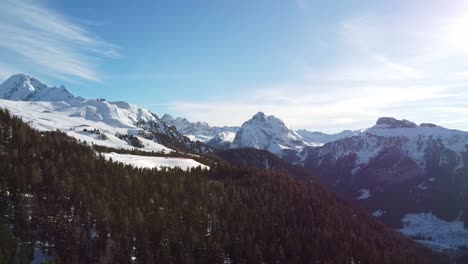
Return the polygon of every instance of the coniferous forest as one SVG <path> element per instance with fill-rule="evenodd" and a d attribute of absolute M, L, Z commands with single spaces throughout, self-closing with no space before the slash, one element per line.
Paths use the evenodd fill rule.
<path fill-rule="evenodd" d="M 375 220 L 367 213 L 344 202 L 314 183 L 268 170 L 211 164 L 211 170 L 195 169 L 185 171 L 178 169 L 139 169 L 107 161 L 92 148 L 80 143 L 61 132 L 37 132 L 17 118 L 11 117 L 6 110 L 0 110 L 0 263 L 29 263 L 37 255 L 45 255 L 50 263 L 309 263 L 445 263 L 445 258 L 403 237 Z"/>

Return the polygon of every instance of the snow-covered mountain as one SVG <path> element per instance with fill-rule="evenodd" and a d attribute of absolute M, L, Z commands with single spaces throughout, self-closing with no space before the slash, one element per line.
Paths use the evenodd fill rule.
<path fill-rule="evenodd" d="M 436 163 L 440 166 L 450 165 L 455 172 L 464 166 L 463 158 L 463 154 L 467 151 L 466 146 L 468 143 L 468 132 L 448 129 L 431 124 L 424 124 L 418 125 L 406 120 L 397 120 L 393 118 L 380 118 L 374 126 L 354 136 L 335 141 L 318 148 L 307 148 L 303 153 L 306 157 L 304 161 L 304 165 L 316 164 L 314 166 L 323 166 L 329 163 L 341 162 L 345 160 L 349 160 L 349 173 L 356 175 L 364 171 L 369 170 L 369 166 L 377 160 L 381 161 L 385 158 L 395 157 L 406 160 L 411 164 L 407 165 L 424 174 L 426 167 Z M 379 179 L 386 181 L 396 181 L 400 178 L 394 177 L 388 179 L 380 173 Z M 400 175 L 403 180 L 405 175 Z M 403 160 L 395 160 L 400 162 Z M 391 168 L 395 169 L 395 165 Z"/>
<path fill-rule="evenodd" d="M 132 149 L 137 147 L 147 151 L 168 151 L 178 150 L 202 153 L 211 151 L 209 147 L 191 141 L 182 135 L 174 128 L 168 125 L 156 115 L 148 110 L 135 105 L 124 102 L 109 102 L 103 99 L 89 100 L 74 96 L 64 87 L 57 88 L 48 86 L 34 78 L 23 74 L 18 74 L 12 76 L 0 85 L 0 107 L 6 108 L 15 115 L 21 117 L 35 128 L 41 130 L 64 130 L 68 135 L 89 143 L 108 147 Z"/>
<path fill-rule="evenodd" d="M 303 159 L 301 163 L 307 171 L 317 176 L 318 180 L 336 192 L 351 200 L 360 203 L 376 216 L 394 226 L 399 226 L 403 217 L 407 214 L 414 213 L 427 213 L 432 212 L 434 216 L 448 221 L 461 220 L 468 224 L 468 216 L 462 212 L 468 212 L 468 132 L 448 129 L 431 124 L 423 124 L 417 125 L 410 121 L 391 118 L 380 118 L 374 126 L 354 136 L 327 143 L 320 147 L 312 148 L 305 148 L 300 155 Z"/>
<path fill-rule="evenodd" d="M 291 150 L 300 151 L 305 145 L 305 144 L 301 136 L 291 129 L 286 126 L 283 121 L 273 116 L 267 116 L 262 112 L 258 112 L 249 120 L 243 123 L 236 135 L 231 145 L 231 148 L 255 148 L 269 151 L 280 156 L 284 156 L 284 151 Z"/>
<path fill-rule="evenodd" d="M 58 87 L 49 87 L 45 84 L 36 79 L 31 77 L 24 74 L 17 74 L 12 76 L 0 85 L 0 98 L 3 99 L 21 101 L 69 101 L 75 99 L 79 101 L 84 99 L 78 97 L 74 97 L 64 86 Z"/>
<path fill-rule="evenodd" d="M 174 118 L 170 115 L 166 114 L 161 118 L 164 122 L 177 128 L 180 133 L 194 141 L 204 142 L 208 145 L 216 149 L 221 150 L 240 148 L 253 148 L 270 151 L 278 155 L 282 156 L 285 149 L 288 153 L 302 150 L 302 146 L 309 146 L 313 147 L 322 145 L 329 142 L 359 134 L 361 132 L 348 130 L 334 134 L 328 134 L 320 132 L 311 132 L 303 129 L 294 131 L 286 126 L 283 121 L 273 116 L 266 116 L 260 111 L 240 127 L 232 126 L 225 126 L 221 127 L 211 126 L 205 122 L 191 122 L 185 118 L 180 117 Z"/>
<path fill-rule="evenodd" d="M 185 118 L 179 117 L 175 118 L 168 114 L 164 114 L 161 119 L 169 125 L 176 127 L 178 131 L 187 137 L 194 141 L 206 142 L 213 138 L 218 136 L 227 140 L 226 135 L 234 133 L 235 134 L 239 129 L 239 127 L 232 126 L 234 127 L 227 126 L 221 127 L 211 126 L 205 122 L 191 122 Z"/>

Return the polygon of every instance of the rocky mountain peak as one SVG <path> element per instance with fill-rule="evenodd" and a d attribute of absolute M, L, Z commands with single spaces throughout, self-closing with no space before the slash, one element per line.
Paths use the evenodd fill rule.
<path fill-rule="evenodd" d="M 374 128 L 389 128 L 387 129 L 396 128 L 414 128 L 418 126 L 414 123 L 405 119 L 401 120 L 391 117 L 382 117 L 378 119 Z"/>
<path fill-rule="evenodd" d="M 64 86 L 56 87 L 49 87 L 37 79 L 27 75 L 23 74 L 14 74 L 0 85 L 0 99 L 4 99 L 18 101 L 67 101 L 75 98 Z"/>

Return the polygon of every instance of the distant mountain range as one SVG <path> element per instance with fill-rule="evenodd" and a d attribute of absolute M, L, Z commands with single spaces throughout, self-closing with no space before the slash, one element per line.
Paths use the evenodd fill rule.
<path fill-rule="evenodd" d="M 418 238 L 422 243 L 439 250 L 452 250 L 468 246 L 468 230 L 463 227 L 468 224 L 468 183 L 468 132 L 444 128 L 430 123 L 423 123 L 419 125 L 407 120 L 400 120 L 390 117 L 379 118 L 373 127 L 356 131 L 346 130 L 337 134 L 330 134 L 290 129 L 278 118 L 259 112 L 241 126 L 236 133 L 230 131 L 222 132 L 205 142 L 214 148 L 222 150 L 243 148 L 266 150 L 275 154 L 292 164 L 302 167 L 304 171 L 329 189 L 347 199 L 364 207 L 377 218 L 411 236 Z M 236 157 L 236 161 L 260 167 L 271 162 L 270 158 L 259 152 L 252 158 L 252 152 L 237 153 L 233 151 L 229 156 Z M 434 233 L 434 228 L 440 231 Z"/>
<path fill-rule="evenodd" d="M 415 214 L 420 217 L 430 214 L 433 223 L 437 217 L 446 229 L 454 225 L 468 225 L 468 216 L 463 213 L 468 211 L 468 149 L 468 132 L 448 129 L 431 124 L 422 124 L 418 125 L 406 120 L 397 120 L 393 118 L 380 118 L 374 126 L 355 136 L 341 139 L 316 148 L 306 148 L 299 154 L 302 158 L 297 162 L 330 189 L 349 199 L 360 204 L 387 223 L 400 229 L 402 223 L 401 219 Z M 468 232 L 462 228 L 462 238 L 455 239 L 458 233 L 433 238 L 424 242 L 438 249 L 454 248 L 468 245 Z M 433 230 L 429 226 L 421 232 L 422 237 L 429 237 Z M 406 225 L 418 225 L 419 218 L 402 224 Z"/>
<path fill-rule="evenodd" d="M 160 117 L 148 110 L 125 102 L 109 102 L 103 99 L 90 100 L 74 96 L 64 87 L 49 87 L 36 79 L 22 73 L 11 77 L 0 85 L 0 105 L 40 130 L 60 130 L 82 141 L 111 148 L 138 149 L 146 151 L 189 153 L 195 155 L 214 153 L 233 164 L 286 171 L 296 175 L 312 175 L 311 180 L 317 181 L 327 188 L 347 199 L 364 207 L 375 217 L 430 246 L 442 250 L 468 247 L 468 230 L 463 227 L 468 224 L 468 132 L 444 128 L 433 124 L 425 123 L 418 125 L 410 121 L 386 117 L 379 118 L 373 127 L 356 131 L 347 130 L 334 134 L 291 129 L 279 118 L 259 112 L 239 127 L 231 126 L 215 127 L 203 122 L 192 122 L 180 117 L 174 118 L 167 114 Z M 434 226 L 443 231 L 434 235 Z M 282 161 L 269 154 L 269 152 L 277 155 Z"/>
<path fill-rule="evenodd" d="M 303 129 L 295 131 L 287 127 L 283 121 L 274 116 L 267 116 L 262 112 L 258 112 L 249 120 L 243 123 L 241 127 L 230 126 L 232 127 L 213 127 L 205 122 L 191 122 L 184 118 L 178 117 L 174 119 L 171 115 L 165 114 L 162 118 L 166 123 L 174 126 L 180 132 L 193 140 L 201 141 L 214 148 L 220 150 L 243 148 L 253 148 L 263 150 L 267 150 L 282 157 L 289 155 L 293 151 L 299 151 L 308 146 L 320 146 L 328 142 L 355 135 L 360 132 L 347 130 L 336 134 L 327 134 L 320 132 L 311 132 Z"/>
<path fill-rule="evenodd" d="M 164 114 L 161 119 L 169 125 L 176 127 L 178 131 L 187 137 L 194 141 L 199 140 L 197 141 L 206 142 L 222 133 L 222 134 L 231 133 L 235 134 L 239 129 L 239 127 L 231 127 L 227 126 L 221 127 L 210 126 L 205 122 L 190 122 L 185 118 L 179 117 L 175 118 L 168 114 Z"/>

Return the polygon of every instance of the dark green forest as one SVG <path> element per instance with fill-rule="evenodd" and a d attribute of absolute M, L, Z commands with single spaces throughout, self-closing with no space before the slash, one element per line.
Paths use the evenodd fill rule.
<path fill-rule="evenodd" d="M 48 256 L 48 263 L 285 263 L 444 263 L 446 259 L 403 237 L 374 219 L 367 213 L 346 203 L 316 184 L 278 172 L 213 163 L 210 170 L 196 169 L 185 171 L 178 169 L 139 169 L 107 161 L 93 149 L 70 138 L 61 132 L 37 132 L 17 118 L 12 118 L 6 110 L 0 110 L 0 263 L 30 263 L 34 255 L 41 254 Z"/>

